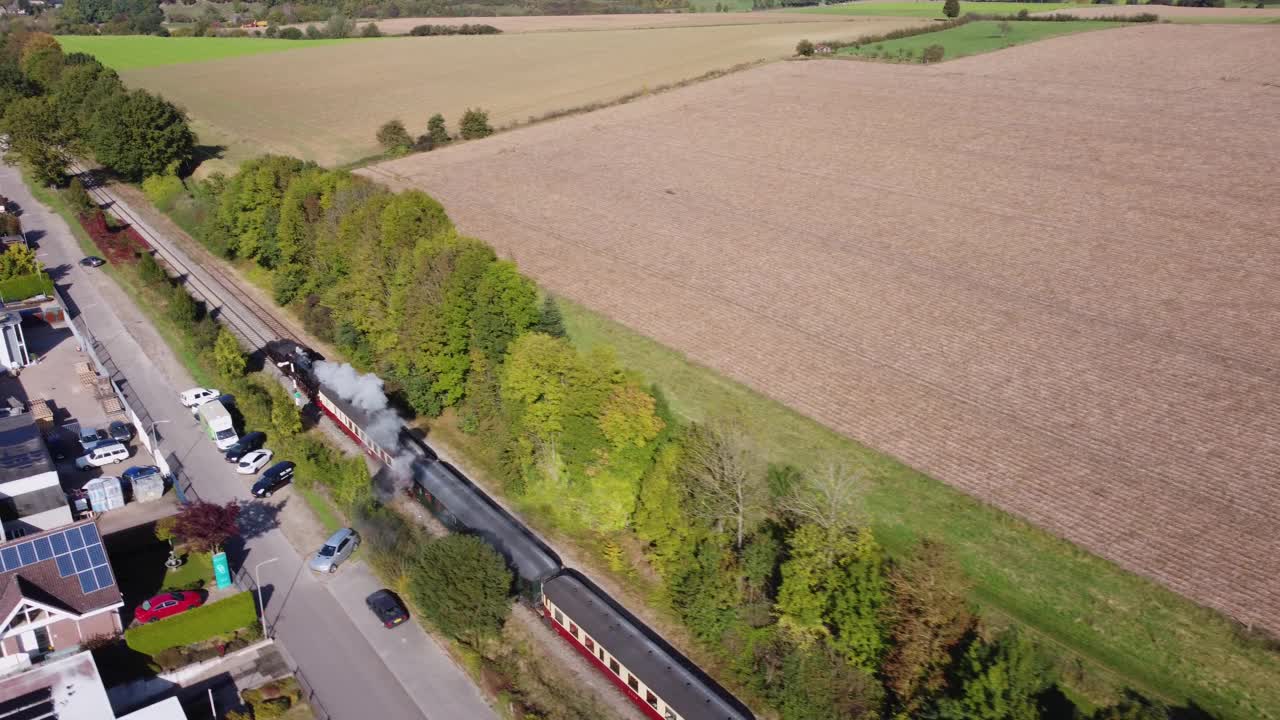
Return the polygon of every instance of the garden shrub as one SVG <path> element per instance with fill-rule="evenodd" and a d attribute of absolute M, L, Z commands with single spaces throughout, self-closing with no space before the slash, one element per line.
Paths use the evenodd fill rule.
<path fill-rule="evenodd" d="M 142 189 L 149 201 L 158 208 L 166 212 L 172 209 L 176 200 L 184 194 L 185 190 L 183 183 L 176 175 L 169 174 L 167 175 L 152 175 L 143 180 Z"/>
<path fill-rule="evenodd" d="M 922 50 L 921 61 L 926 64 L 930 64 L 939 62 L 945 57 L 945 49 L 942 45 L 934 44 L 926 47 Z"/>

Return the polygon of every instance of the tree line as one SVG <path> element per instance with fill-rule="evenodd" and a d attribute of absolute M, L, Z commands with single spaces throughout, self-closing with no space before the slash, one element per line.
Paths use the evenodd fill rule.
<path fill-rule="evenodd" d="M 115 174 L 135 182 L 153 174 L 175 173 L 191 160 L 196 141 L 183 112 L 165 99 L 142 90 L 127 90 L 116 73 L 85 53 L 64 54 L 56 39 L 45 33 L 20 30 L 4 35 L 0 49 L 0 106 L 5 110 L 0 125 L 9 136 L 9 156 L 18 159 L 38 183 L 57 186 L 65 185 L 67 168 L 73 157 L 92 157 Z"/>
<path fill-rule="evenodd" d="M 740 686 L 788 720 L 909 717 L 1015 719 L 1081 717 L 1057 691 L 1053 673 L 1032 640 L 1018 631 L 986 628 L 970 606 L 968 581 L 948 548 L 926 538 L 900 558 L 887 556 L 860 508 L 866 480 L 858 471 L 830 463 L 801 468 L 772 466 L 733 417 L 688 423 L 672 415 L 660 391 L 620 365 L 608 350 L 580 351 L 569 341 L 556 303 L 484 243 L 458 234 L 441 205 L 421 191 L 392 192 L 363 178 L 286 157 L 268 156 L 247 162 L 233 178 L 214 177 L 195 186 L 205 212 L 201 239 L 225 257 L 251 261 L 270 273 L 276 302 L 296 308 L 311 332 L 336 345 L 359 369 L 380 373 L 404 405 L 427 417 L 452 409 L 462 430 L 475 436 L 513 499 L 568 533 L 597 540 L 604 560 L 618 570 L 635 561 L 647 563 L 661 580 L 661 598 Z M 1166 718 L 1168 709 L 1135 695 L 1091 715 L 1099 720 Z M 640 557 L 626 556 L 627 538 L 644 548 Z"/>

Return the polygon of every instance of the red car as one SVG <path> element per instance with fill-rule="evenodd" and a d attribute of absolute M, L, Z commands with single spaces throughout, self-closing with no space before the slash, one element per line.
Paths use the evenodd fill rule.
<path fill-rule="evenodd" d="M 192 591 L 178 591 L 180 592 L 162 593 L 151 598 L 135 609 L 135 619 L 142 623 L 149 623 L 173 616 L 199 606 L 203 603 L 203 599 L 199 593 Z"/>

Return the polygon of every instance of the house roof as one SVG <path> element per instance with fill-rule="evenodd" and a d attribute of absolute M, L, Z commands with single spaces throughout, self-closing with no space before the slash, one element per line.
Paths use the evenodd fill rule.
<path fill-rule="evenodd" d="M 10 417 L 0 417 L 0 483 L 8 482 L 54 471 L 55 467 L 34 420 L 31 413 L 23 413 Z"/>
<path fill-rule="evenodd" d="M 121 594 L 103 548 L 95 521 L 87 520 L 40 533 L 28 535 L 0 545 L 0 618 L 6 617 L 25 599 L 80 615 L 114 606 L 122 602 Z"/>
<path fill-rule="evenodd" d="M 0 718 L 56 718 L 60 720 L 108 720 L 114 717 L 109 699 L 91 652 L 85 651 L 60 660 L 42 663 L 0 681 Z"/>

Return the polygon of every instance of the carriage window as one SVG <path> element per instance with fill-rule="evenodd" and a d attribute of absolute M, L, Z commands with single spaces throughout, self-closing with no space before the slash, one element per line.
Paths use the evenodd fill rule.
<path fill-rule="evenodd" d="M 564 619 L 562 614 L 557 608 L 554 612 L 554 617 L 557 623 L 563 626 Z"/>
<path fill-rule="evenodd" d="M 575 623 L 570 622 L 570 629 L 571 633 L 575 639 L 579 637 L 579 632 L 578 628 Z"/>
<path fill-rule="evenodd" d="M 605 654 L 602 648 L 601 647 L 598 651 L 599 658 L 602 663 L 605 659 Z"/>
<path fill-rule="evenodd" d="M 652 706 L 656 708 L 658 699 L 651 691 L 646 691 L 646 699 L 648 703 Z"/>
<path fill-rule="evenodd" d="M 639 690 L 639 684 L 636 678 L 628 672 L 628 684 L 632 690 L 638 692 Z"/>
<path fill-rule="evenodd" d="M 595 643 L 594 643 L 593 639 L 588 636 L 585 636 L 585 645 L 589 651 L 594 651 L 595 647 Z"/>
<path fill-rule="evenodd" d="M 616 659 L 610 659 L 609 663 L 611 671 L 620 676 L 620 666 Z"/>

